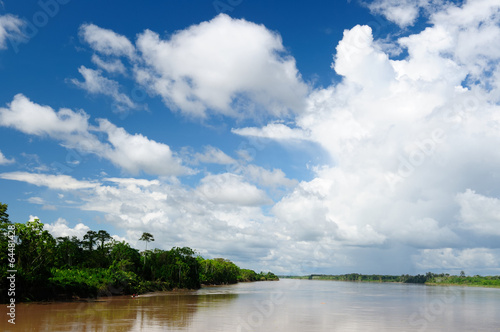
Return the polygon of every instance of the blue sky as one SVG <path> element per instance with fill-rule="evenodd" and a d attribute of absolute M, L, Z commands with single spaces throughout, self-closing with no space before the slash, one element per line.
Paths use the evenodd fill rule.
<path fill-rule="evenodd" d="M 500 274 L 500 182 L 499 166 L 500 110 L 500 4 L 491 0 L 457 1 L 428 0 L 312 1 L 300 5 L 282 1 L 78 1 L 62 0 L 20 2 L 4 0 L 0 4 L 0 201 L 8 204 L 11 220 L 21 223 L 37 216 L 54 236 L 83 236 L 86 231 L 103 229 L 141 249 L 138 239 L 145 230 L 155 235 L 155 247 L 190 246 L 206 257 L 226 257 L 245 267 L 282 273 L 406 273 L 435 272 Z"/>

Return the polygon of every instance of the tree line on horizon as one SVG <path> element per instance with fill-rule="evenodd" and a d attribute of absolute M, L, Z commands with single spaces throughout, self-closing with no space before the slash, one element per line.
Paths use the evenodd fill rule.
<path fill-rule="evenodd" d="M 9 270 L 15 270 L 16 302 L 26 301 L 68 299 L 118 295 L 177 289 L 198 289 L 203 284 L 217 285 L 251 281 L 278 280 L 277 276 L 270 272 L 266 273 L 240 268 L 229 260 L 221 258 L 207 259 L 197 255 L 196 251 L 188 247 L 175 247 L 169 250 L 147 250 L 147 244 L 154 240 L 153 234 L 145 232 L 139 240 L 146 242 L 146 250 L 141 252 L 124 241 L 120 242 L 113 239 L 107 231 L 103 230 L 96 231 L 90 230 L 80 240 L 77 236 L 55 238 L 44 228 L 44 224 L 37 219 L 24 223 L 12 223 L 7 213 L 7 204 L 0 203 L 0 302 L 5 304 L 8 300 L 7 295 Z M 15 268 L 9 268 L 9 254 L 8 245 L 9 241 L 15 243 Z M 8 229 L 15 228 L 15 236 L 9 236 Z"/>
<path fill-rule="evenodd" d="M 460 275 L 451 275 L 447 273 L 440 273 L 440 274 L 429 272 L 425 274 L 410 275 L 406 274 L 398 276 L 399 275 L 380 275 L 376 274 L 368 275 L 356 273 L 353 273 L 338 275 L 314 274 L 305 276 L 280 276 L 284 278 L 319 280 L 348 281 L 355 282 L 387 282 L 406 283 L 438 285 L 454 285 L 475 286 L 500 287 L 500 276 L 481 276 L 477 275 L 473 276 L 466 276 L 464 271 L 461 271 Z"/>

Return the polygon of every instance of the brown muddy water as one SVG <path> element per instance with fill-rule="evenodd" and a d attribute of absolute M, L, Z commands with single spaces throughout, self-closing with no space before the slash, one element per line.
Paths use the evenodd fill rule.
<path fill-rule="evenodd" d="M 146 294 L 135 298 L 129 296 L 101 298 L 94 302 L 50 303 L 46 304 L 34 303 L 16 305 L 16 325 L 8 324 L 4 304 L 0 331 L 204 331 L 288 331 L 470 331 L 500 331 L 500 289 L 463 287 L 429 286 L 405 284 L 388 284 L 284 279 L 278 282 L 258 282 L 216 287 L 206 287 L 196 291 L 184 291 Z"/>

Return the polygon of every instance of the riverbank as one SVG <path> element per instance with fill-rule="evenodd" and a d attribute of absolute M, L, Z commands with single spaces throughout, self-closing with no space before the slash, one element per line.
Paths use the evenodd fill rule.
<path fill-rule="evenodd" d="M 220 285 L 248 281 L 274 280 L 278 277 L 271 272 L 257 272 L 247 269 L 242 269 L 228 259 L 220 258 L 207 259 L 199 255 L 197 251 L 187 247 L 175 247 L 168 250 L 157 249 L 140 251 L 124 241 L 120 242 L 116 241 L 104 230 L 94 231 L 90 230 L 80 239 L 75 236 L 54 238 L 39 220 L 35 219 L 24 224 L 18 223 L 12 225 L 9 221 L 3 224 L 15 234 L 10 237 L 0 237 L 0 247 L 8 248 L 8 241 L 14 241 L 16 251 L 9 256 L 6 249 L 0 257 L 0 266 L 5 267 L 0 270 L 0 303 L 64 300 L 109 296 L 139 294 L 176 289 L 199 289 L 202 284 Z M 144 233 L 139 240 L 147 242 L 154 241 L 153 234 Z"/>

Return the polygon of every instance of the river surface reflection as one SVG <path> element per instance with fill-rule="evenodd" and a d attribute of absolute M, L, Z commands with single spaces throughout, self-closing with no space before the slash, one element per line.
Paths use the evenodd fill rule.
<path fill-rule="evenodd" d="M 3 318 L 0 327 L 2 331 L 217 331 L 403 331 L 500 331 L 500 289 L 368 283 L 284 279 L 278 282 L 259 282 L 217 287 L 205 287 L 196 291 L 183 291 L 145 294 L 137 298 L 124 297 L 101 298 L 94 302 L 48 303 L 20 304 L 16 306 L 16 325 L 7 324 L 7 319 Z"/>

